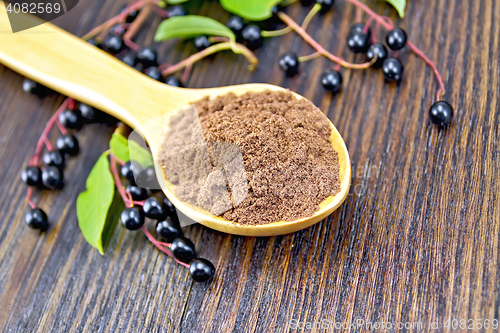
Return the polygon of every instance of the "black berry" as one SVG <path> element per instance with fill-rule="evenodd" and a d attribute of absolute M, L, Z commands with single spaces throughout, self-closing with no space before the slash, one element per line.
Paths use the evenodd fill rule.
<path fill-rule="evenodd" d="M 123 41 L 122 37 L 117 35 L 111 34 L 110 34 L 104 39 L 103 44 L 103 49 L 108 52 L 112 54 L 117 54 L 121 52 L 125 47 L 124 41 Z"/>
<path fill-rule="evenodd" d="M 170 248 L 175 259 L 176 259 L 182 262 L 188 262 L 192 260 L 195 256 L 195 249 L 194 245 L 190 240 L 186 238 L 181 236 L 174 239 L 172 243 Z"/>
<path fill-rule="evenodd" d="M 170 75 L 165 78 L 164 82 L 168 85 L 176 87 L 184 87 L 184 85 L 182 83 L 176 76 Z"/>
<path fill-rule="evenodd" d="M 290 77 L 298 73 L 299 63 L 297 56 L 294 52 L 286 52 L 286 53 L 282 55 L 279 59 L 279 65 L 282 70 L 286 73 L 286 75 Z"/>
<path fill-rule="evenodd" d="M 377 69 L 382 67 L 384 60 L 387 58 L 388 54 L 387 50 L 383 44 L 379 43 L 374 43 L 376 44 L 371 45 L 367 52 L 367 56 L 369 61 L 371 61 L 376 56 L 377 58 L 375 62 L 373 63 L 372 67 Z"/>
<path fill-rule="evenodd" d="M 126 208 L 121 214 L 121 215 L 120 219 L 124 227 L 129 230 L 136 230 L 140 228 L 144 225 L 145 219 L 144 215 L 141 209 L 140 209 L 136 207 L 132 207 L 130 208 Z"/>
<path fill-rule="evenodd" d="M 143 65 L 143 68 L 148 68 L 152 66 L 156 66 L 158 65 L 157 60 L 157 55 L 155 50 L 151 48 L 147 47 L 143 47 L 137 52 L 135 60 L 135 65 L 139 64 L 139 63 Z"/>
<path fill-rule="evenodd" d="M 196 258 L 190 265 L 190 274 L 194 281 L 199 282 L 205 282 L 210 280 L 214 276 L 215 272 L 215 268 L 211 262 L 205 259 L 201 258 Z"/>
<path fill-rule="evenodd" d="M 321 5 L 320 13 L 323 14 L 324 14 L 329 11 L 332 7 L 334 2 L 334 0 L 316 0 L 316 3 Z"/>
<path fill-rule="evenodd" d="M 256 49 L 261 46 L 262 43 L 261 30 L 258 26 L 254 25 L 249 25 L 242 30 L 242 34 L 241 35 L 243 40 L 249 49 L 253 50 Z"/>
<path fill-rule="evenodd" d="M 84 124 L 83 118 L 81 116 L 79 110 L 71 111 L 73 110 L 65 109 L 59 115 L 59 121 L 66 127 L 70 129 L 73 129 L 78 130 L 82 128 Z"/>
<path fill-rule="evenodd" d="M 42 173 L 42 182 L 43 184 L 46 188 L 54 190 L 55 189 L 59 189 L 63 187 L 63 176 L 62 169 L 61 171 L 58 167 L 52 166 L 47 166 L 43 168 Z"/>
<path fill-rule="evenodd" d="M 23 181 L 23 182 L 29 186 L 34 186 L 39 188 L 43 188 L 42 181 L 42 172 L 40 168 L 38 167 L 33 166 L 29 166 L 22 170 L 21 177 Z"/>
<path fill-rule="evenodd" d="M 407 41 L 407 37 L 406 33 L 403 29 L 399 28 L 395 28 L 387 33 L 386 38 L 386 42 L 389 48 L 393 50 L 398 50 L 402 49 L 405 45 Z"/>
<path fill-rule="evenodd" d="M 157 68 L 159 67 L 149 67 L 144 73 L 151 78 L 158 81 L 161 81 L 162 79 L 161 71 Z"/>
<path fill-rule="evenodd" d="M 199 36 L 194 39 L 194 43 L 198 51 L 202 51 L 210 46 L 211 44 L 207 36 Z"/>
<path fill-rule="evenodd" d="M 42 210 L 38 208 L 30 208 L 30 210 L 26 213 L 25 218 L 26 223 L 27 223 L 30 228 L 36 229 L 44 231 L 47 230 L 48 226 L 48 219 L 46 213 Z"/>
<path fill-rule="evenodd" d="M 366 24 L 361 22 L 360 22 L 352 25 L 350 30 L 351 32 L 356 31 L 363 32 L 364 29 Z M 371 29 L 368 27 L 367 31 L 365 32 L 369 39 L 371 36 Z"/>
<path fill-rule="evenodd" d="M 313 0 L 300 0 L 301 5 L 304 6 L 310 6 L 313 2 Z"/>
<path fill-rule="evenodd" d="M 126 18 L 126 23 L 132 23 L 135 19 L 138 16 L 139 12 L 138 10 L 132 10 L 128 15 Z M 127 5 L 123 5 L 121 8 L 120 12 L 122 12 L 126 9 Z"/>
<path fill-rule="evenodd" d="M 43 160 L 45 164 L 45 165 L 58 167 L 61 171 L 64 167 L 65 161 L 65 154 L 62 153 L 58 150 L 53 150 L 51 151 L 47 151 L 43 156 Z"/>
<path fill-rule="evenodd" d="M 127 52 L 125 53 L 119 57 L 117 58 L 126 64 L 131 67 L 134 67 L 135 65 L 135 61 L 136 57 L 134 53 L 132 52 Z"/>
<path fill-rule="evenodd" d="M 80 113 L 82 117 L 85 121 L 89 123 L 94 122 L 101 120 L 102 116 L 101 112 L 86 104 L 82 103 L 80 103 L 79 108 Z"/>
<path fill-rule="evenodd" d="M 112 34 L 120 36 L 123 36 L 126 31 L 122 26 L 121 24 L 118 24 L 114 26 L 108 31 Z"/>
<path fill-rule="evenodd" d="M 67 154 L 71 156 L 74 156 L 78 154 L 79 150 L 79 145 L 77 139 L 73 135 L 69 134 L 66 134 L 59 136 L 56 141 L 56 146 L 62 153 Z"/>
<path fill-rule="evenodd" d="M 169 7 L 168 12 L 169 17 L 183 16 L 187 15 L 187 13 L 185 9 L 181 6 L 179 5 L 176 5 Z"/>
<path fill-rule="evenodd" d="M 156 230 L 158 236 L 164 239 L 169 243 L 170 243 L 176 238 L 183 235 L 182 231 L 178 222 L 174 220 L 170 217 L 167 217 L 164 221 L 159 221 L 157 225 Z"/>
<path fill-rule="evenodd" d="M 22 87 L 24 92 L 28 92 L 33 94 L 41 98 L 45 97 L 51 93 L 51 90 L 44 86 L 36 82 L 29 79 L 24 79 Z"/>
<path fill-rule="evenodd" d="M 132 199 L 136 201 L 140 201 L 144 200 L 148 197 L 148 193 L 147 189 L 135 185 L 129 184 L 126 187 L 126 191 L 130 193 L 132 197 Z"/>
<path fill-rule="evenodd" d="M 241 34 L 245 26 L 245 25 L 241 17 L 237 16 L 231 16 L 226 23 L 226 26 L 234 32 L 237 37 L 241 36 Z"/>
<path fill-rule="evenodd" d="M 453 116 L 453 108 L 448 102 L 444 101 L 438 101 L 432 105 L 429 111 L 430 120 L 436 125 L 444 127 L 450 124 L 452 120 Z"/>
<path fill-rule="evenodd" d="M 368 34 L 361 31 L 360 31 L 355 30 L 350 32 L 347 38 L 347 44 L 350 50 L 355 53 L 366 53 L 370 45 L 370 40 L 369 42 Z"/>
<path fill-rule="evenodd" d="M 142 172 L 140 172 L 136 179 L 136 181 L 137 185 L 141 187 L 150 189 L 155 190 L 161 189 L 161 188 L 158 182 L 154 166 L 150 166 L 145 168 Z"/>
<path fill-rule="evenodd" d="M 168 211 L 169 211 L 169 215 L 171 215 L 170 213 L 176 213 L 176 211 L 175 207 L 167 197 L 162 193 L 163 195 L 163 199 L 165 204 L 166 204 Z"/>
<path fill-rule="evenodd" d="M 168 212 L 168 208 L 165 204 L 164 201 L 156 196 L 151 196 L 153 197 L 148 198 L 144 201 L 143 210 L 145 215 L 149 218 L 158 220 L 162 220 L 166 219 Z"/>
<path fill-rule="evenodd" d="M 325 89 L 331 92 L 336 93 L 340 91 L 342 86 L 342 77 L 340 73 L 340 72 L 334 70 L 330 70 L 326 72 L 321 76 L 321 83 Z"/>
<path fill-rule="evenodd" d="M 142 170 L 142 168 L 140 164 L 135 161 L 127 161 L 121 168 L 121 174 L 122 176 L 130 181 L 134 184 L 135 184 L 135 178 L 139 175 Z"/>
<path fill-rule="evenodd" d="M 383 62 L 382 71 L 384 76 L 387 80 L 392 81 L 399 81 L 401 80 L 404 67 L 400 60 L 396 58 L 388 58 Z"/>

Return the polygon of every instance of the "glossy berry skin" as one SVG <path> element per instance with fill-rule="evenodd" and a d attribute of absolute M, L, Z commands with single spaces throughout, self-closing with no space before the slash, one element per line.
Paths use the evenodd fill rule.
<path fill-rule="evenodd" d="M 21 177 L 23 181 L 23 182 L 29 186 L 33 186 L 38 188 L 42 188 L 43 187 L 42 180 L 42 172 L 40 168 L 38 167 L 33 166 L 29 166 L 22 170 Z"/>
<path fill-rule="evenodd" d="M 30 210 L 26 213 L 25 218 L 26 223 L 27 223 L 30 228 L 37 229 L 43 231 L 47 230 L 48 228 L 48 219 L 46 213 L 42 210 L 38 208 L 30 208 Z"/>
<path fill-rule="evenodd" d="M 135 55 L 131 52 L 127 52 L 124 54 L 117 58 L 126 64 L 131 67 L 134 67 L 135 65 Z"/>
<path fill-rule="evenodd" d="M 159 185 L 154 167 L 155 166 L 151 166 L 147 167 L 137 176 L 136 181 L 137 185 L 143 188 L 147 188 L 153 190 L 157 190 L 161 189 L 160 185 Z"/>
<path fill-rule="evenodd" d="M 129 184 L 126 187 L 126 191 L 130 193 L 134 201 L 140 201 L 145 200 L 148 196 L 148 191 L 144 188 L 135 185 Z"/>
<path fill-rule="evenodd" d="M 36 82 L 29 79 L 24 79 L 22 86 L 23 91 L 29 93 L 31 93 L 41 98 L 43 98 L 47 96 L 51 93 L 51 90 L 44 86 Z"/>
<path fill-rule="evenodd" d="M 126 30 L 119 24 L 118 24 L 114 26 L 109 30 L 110 33 L 115 35 L 122 36 L 125 34 Z"/>
<path fill-rule="evenodd" d="M 324 89 L 333 93 L 336 93 L 340 91 L 342 87 L 342 77 L 339 71 L 331 70 L 326 72 L 321 76 L 321 84 L 323 85 Z"/>
<path fill-rule="evenodd" d="M 144 224 L 145 220 L 144 214 L 143 214 L 142 210 L 136 207 L 129 207 L 131 208 L 126 208 L 121 214 L 120 219 L 124 227 L 129 230 L 137 230 L 141 228 Z"/>
<path fill-rule="evenodd" d="M 196 255 L 195 250 L 194 244 L 190 240 L 186 238 L 181 236 L 173 240 L 170 248 L 175 259 L 186 263 L 191 261 Z"/>
<path fill-rule="evenodd" d="M 58 150 L 53 150 L 51 151 L 47 151 L 43 156 L 43 160 L 45 164 L 45 165 L 58 167 L 61 171 L 64 167 L 65 161 L 65 154 L 62 153 Z"/>
<path fill-rule="evenodd" d="M 402 49 L 405 45 L 407 41 L 407 37 L 406 33 L 403 29 L 399 28 L 395 28 L 387 33 L 386 38 L 386 42 L 389 48 L 396 51 Z"/>
<path fill-rule="evenodd" d="M 207 36 L 199 36 L 194 39 L 194 43 L 198 51 L 198 52 L 202 51 L 210 46 L 211 44 Z"/>
<path fill-rule="evenodd" d="M 184 86 L 180 80 L 176 76 L 170 75 L 166 77 L 165 78 L 164 83 L 171 86 L 178 87 L 184 87 Z"/>
<path fill-rule="evenodd" d="M 161 71 L 156 67 L 149 67 L 144 73 L 144 74 L 153 79 L 159 81 L 163 80 L 162 79 Z"/>
<path fill-rule="evenodd" d="M 176 5 L 169 7 L 168 12 L 169 17 L 183 16 L 187 15 L 187 13 L 185 9 L 181 6 L 179 5 Z"/>
<path fill-rule="evenodd" d="M 254 25 L 249 25 L 243 29 L 241 34 L 242 38 L 246 45 L 249 49 L 254 50 L 261 46 L 262 43 L 261 30 L 258 26 Z"/>
<path fill-rule="evenodd" d="M 58 137 L 56 141 L 56 147 L 63 153 L 68 155 L 73 156 L 77 155 L 79 151 L 79 145 L 77 140 L 73 135 L 69 134 L 65 134 Z"/>
<path fill-rule="evenodd" d="M 138 16 L 139 12 L 138 10 L 134 10 L 130 12 L 126 18 L 126 23 L 132 23 L 135 19 Z M 120 10 L 120 12 L 122 12 L 126 9 L 127 5 L 123 5 Z"/>
<path fill-rule="evenodd" d="M 148 198 L 144 201 L 143 210 L 146 217 L 157 220 L 165 220 L 167 217 L 168 212 L 167 208 L 168 209 L 163 200 L 155 196 L 151 196 L 153 197 Z"/>
<path fill-rule="evenodd" d="M 142 172 L 142 168 L 140 164 L 135 161 L 127 161 L 121 168 L 121 175 L 125 178 L 132 182 L 134 185 L 135 183 L 135 178 Z"/>
<path fill-rule="evenodd" d="M 156 231 L 158 236 L 164 239 L 169 243 L 170 243 L 176 238 L 180 236 L 183 236 L 183 233 L 178 222 L 169 217 L 168 216 L 165 220 L 161 221 L 159 221 L 156 227 Z"/>
<path fill-rule="evenodd" d="M 205 282 L 210 280 L 214 276 L 215 272 L 215 268 L 211 262 L 205 259 L 201 258 L 196 258 L 190 265 L 189 271 L 193 280 L 197 282 Z"/>
<path fill-rule="evenodd" d="M 143 65 L 143 68 L 147 68 L 158 65 L 157 60 L 157 55 L 155 50 L 151 48 L 147 47 L 142 47 L 137 53 L 135 59 L 135 65 L 139 64 L 139 63 Z"/>
<path fill-rule="evenodd" d="M 79 108 L 80 113 L 85 122 L 90 123 L 99 121 L 102 117 L 102 115 L 99 111 L 88 105 L 83 103 L 80 103 Z"/>
<path fill-rule="evenodd" d="M 429 115 L 430 119 L 434 124 L 439 126 L 444 127 L 450 124 L 452 120 L 453 116 L 453 108 L 448 102 L 444 101 L 438 101 L 432 105 L 429 111 Z"/>
<path fill-rule="evenodd" d="M 366 24 L 361 22 L 360 23 L 356 23 L 352 25 L 350 31 L 356 31 L 363 32 L 364 29 Z M 368 36 L 369 39 L 371 36 L 371 30 L 369 27 L 366 32 L 366 33 Z"/>
<path fill-rule="evenodd" d="M 176 211 L 175 207 L 166 196 L 162 195 L 165 197 L 163 199 L 165 204 L 166 204 L 169 215 L 171 215 L 171 213 L 176 213 Z"/>
<path fill-rule="evenodd" d="M 355 53 L 365 53 L 368 51 L 370 44 L 369 38 L 367 33 L 363 33 L 362 31 L 357 31 L 355 30 L 350 32 L 347 38 L 347 44 L 350 50 Z"/>
<path fill-rule="evenodd" d="M 379 43 L 374 43 L 376 44 L 371 45 L 367 52 L 367 57 L 370 62 L 375 56 L 376 54 L 377 58 L 376 60 L 373 64 L 372 67 L 377 69 L 382 67 L 384 60 L 387 58 L 388 54 L 387 50 L 383 44 Z"/>
<path fill-rule="evenodd" d="M 73 110 L 65 109 L 59 115 L 59 120 L 66 128 L 78 130 L 82 128 L 84 124 L 84 121 L 80 114 L 79 110 L 71 111 Z"/>
<path fill-rule="evenodd" d="M 227 27 L 232 30 L 235 34 L 235 35 L 239 37 L 245 27 L 245 25 L 241 17 L 237 16 L 231 16 L 226 23 L 226 27 Z"/>
<path fill-rule="evenodd" d="M 102 45 L 104 50 L 112 54 L 117 54 L 121 52 L 125 47 L 124 41 L 123 40 L 121 36 L 110 34 L 104 40 Z"/>
<path fill-rule="evenodd" d="M 396 58 L 388 58 L 383 62 L 382 71 L 385 78 L 390 81 L 400 81 L 403 73 L 404 67 L 400 60 Z"/>
<path fill-rule="evenodd" d="M 61 170 L 57 167 L 53 166 L 46 166 L 42 171 L 42 182 L 45 187 L 49 189 L 55 190 L 56 189 L 61 189 L 63 186 L 63 174 Z"/>
<path fill-rule="evenodd" d="M 334 0 L 316 0 L 316 3 L 321 5 L 321 7 L 320 14 L 324 14 L 328 12 L 333 6 L 334 2 Z"/>
<path fill-rule="evenodd" d="M 297 55 L 293 52 L 286 52 L 280 57 L 278 62 L 281 69 L 285 72 L 287 76 L 291 77 L 298 73 L 299 63 Z"/>

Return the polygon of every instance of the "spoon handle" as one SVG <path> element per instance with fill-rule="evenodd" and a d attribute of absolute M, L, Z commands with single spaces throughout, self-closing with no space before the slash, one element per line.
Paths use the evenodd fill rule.
<path fill-rule="evenodd" d="M 93 106 L 127 123 L 133 127 L 137 127 L 166 109 L 158 110 L 158 98 L 153 97 L 161 93 L 163 102 L 168 95 L 186 93 L 184 89 L 169 87 L 153 80 L 79 38 L 49 23 L 45 23 L 23 31 L 12 33 L 4 3 L 0 1 L 0 63 L 62 94 Z M 30 15 L 16 15 L 16 20 L 23 20 L 23 24 L 31 26 L 42 21 L 38 18 Z"/>

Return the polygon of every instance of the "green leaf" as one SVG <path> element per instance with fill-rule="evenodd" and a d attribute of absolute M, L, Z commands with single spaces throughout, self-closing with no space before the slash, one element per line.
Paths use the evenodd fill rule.
<path fill-rule="evenodd" d="M 110 167 L 108 159 L 108 153 L 104 152 L 95 164 L 88 177 L 86 183 L 87 190 L 79 195 L 77 199 L 77 211 L 78 223 L 84 237 L 89 244 L 99 250 L 102 255 L 104 254 L 104 248 L 103 244 L 107 241 L 104 237 L 104 234 L 109 235 L 105 230 L 111 226 L 107 222 L 108 212 L 114 197 L 115 189 L 114 179 L 110 171 Z"/>
<path fill-rule="evenodd" d="M 223 8 L 232 13 L 252 21 L 261 21 L 270 18 L 272 15 L 272 8 L 281 2 L 283 0 L 219 0 Z"/>
<path fill-rule="evenodd" d="M 186 2 L 187 1 L 189 0 L 166 0 L 167 4 L 172 5 L 174 5 Z"/>
<path fill-rule="evenodd" d="M 389 3 L 398 11 L 400 17 L 403 18 L 404 16 L 405 8 L 406 4 L 406 0 L 385 0 Z"/>
<path fill-rule="evenodd" d="M 169 18 L 160 23 L 154 37 L 156 42 L 177 38 L 187 39 L 196 37 L 200 35 L 206 35 L 226 37 L 233 41 L 235 40 L 235 35 L 231 30 L 221 23 L 211 18 L 202 16 L 192 15 L 188 15 L 186 16 Z"/>
<path fill-rule="evenodd" d="M 113 133 L 112 137 L 110 141 L 110 148 L 113 155 L 124 162 L 131 160 L 137 161 L 142 167 L 147 167 L 153 165 L 153 160 L 152 156 L 150 152 L 135 141 L 129 140 L 123 136 L 117 133 Z"/>

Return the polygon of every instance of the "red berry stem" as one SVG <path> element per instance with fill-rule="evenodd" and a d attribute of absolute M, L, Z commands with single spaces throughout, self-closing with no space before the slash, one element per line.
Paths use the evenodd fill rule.
<path fill-rule="evenodd" d="M 179 261 L 173 257 L 173 255 L 169 248 L 171 244 L 167 243 L 163 243 L 155 239 L 147 229 L 145 226 L 142 226 L 141 229 L 148 239 L 161 251 L 165 253 L 171 257 L 178 263 L 188 268 L 190 267 L 190 265 L 186 263 Z"/>
<path fill-rule="evenodd" d="M 87 40 L 99 34 L 104 31 L 108 30 L 114 25 L 119 23 L 124 24 L 128 15 L 133 11 L 139 10 L 143 7 L 148 4 L 158 4 L 159 0 L 139 0 L 129 5 L 119 14 L 113 17 L 102 24 L 96 27 L 84 36 L 83 35 L 82 39 Z"/>
<path fill-rule="evenodd" d="M 63 134 L 67 133 L 66 129 L 59 122 L 58 118 L 62 111 L 63 111 L 71 105 L 75 106 L 74 105 L 74 100 L 70 98 L 66 98 L 63 102 L 60 107 L 51 117 L 47 123 L 36 145 L 35 152 L 30 159 L 29 166 L 38 166 L 39 164 L 41 154 L 43 151 L 44 145 L 50 151 L 54 150 L 49 140 L 48 136 L 55 124 L 57 124 Z M 32 187 L 29 187 L 26 197 L 27 203 L 33 208 L 37 207 L 31 199 L 33 192 Z"/>
<path fill-rule="evenodd" d="M 370 67 L 373 62 L 374 64 L 375 57 L 371 62 L 360 64 L 353 64 L 348 62 L 343 59 L 332 54 L 325 49 L 318 43 L 300 26 L 296 22 L 283 12 L 278 12 L 278 17 L 286 24 L 292 29 L 297 32 L 300 36 L 322 55 L 334 62 L 340 64 L 342 67 L 354 69 L 362 69 Z"/>
<path fill-rule="evenodd" d="M 363 33 L 367 33 L 371 23 L 373 21 L 373 17 L 369 17 L 369 18 L 366 23 L 362 31 Z"/>
<path fill-rule="evenodd" d="M 168 18 L 169 16 L 169 15 L 168 11 L 161 8 L 157 6 L 154 6 L 153 10 L 154 10 L 156 14 L 164 18 Z"/>
<path fill-rule="evenodd" d="M 111 163 L 110 166 L 110 170 L 114 178 L 116 186 L 127 208 L 128 207 L 129 208 L 134 206 L 133 201 L 130 194 L 125 189 L 121 181 L 116 165 L 120 161 L 112 154 L 110 154 Z"/>
<path fill-rule="evenodd" d="M 131 24 L 123 36 L 123 40 L 126 45 L 130 48 L 137 52 L 141 47 L 134 42 L 133 43 L 132 39 L 138 31 L 145 21 L 149 15 L 152 9 L 152 4 L 147 4 L 141 11 L 136 18 Z"/>
<path fill-rule="evenodd" d="M 258 64 L 258 60 L 252 52 L 242 44 L 232 42 L 220 36 L 217 40 L 225 40 L 224 42 L 218 43 L 211 46 L 201 51 L 194 54 L 178 63 L 174 65 L 169 66 L 161 72 L 163 76 L 167 76 L 174 73 L 179 70 L 187 66 L 191 65 L 200 60 L 212 54 L 220 51 L 232 49 L 236 53 L 240 53 L 244 55 L 249 61 L 251 63 L 249 67 L 250 70 L 254 69 Z"/>
<path fill-rule="evenodd" d="M 69 104 L 72 99 L 68 97 L 62 104 L 58 110 L 52 116 L 47 123 L 37 143 L 34 155 L 31 158 L 29 164 L 31 166 L 38 166 L 41 154 L 45 145 L 50 151 L 52 149 L 49 141 L 48 136 L 54 125 L 57 123 L 59 115 L 67 108 Z"/>
<path fill-rule="evenodd" d="M 384 27 L 388 30 L 393 30 L 394 26 L 391 20 L 385 17 L 380 16 L 373 11 L 367 6 L 358 0 L 346 0 L 351 3 L 366 13 L 378 23 Z M 419 49 L 412 43 L 409 40 L 407 43 L 408 46 L 432 68 L 440 86 L 440 88 L 436 95 L 437 100 L 441 99 L 441 95 L 445 92 L 445 88 L 441 76 L 438 71 L 434 63 Z"/>
<path fill-rule="evenodd" d="M 320 11 L 322 7 L 321 4 L 317 3 L 316 3 L 309 12 L 304 19 L 302 24 L 301 27 L 304 30 L 306 30 L 310 22 L 315 15 Z"/>

